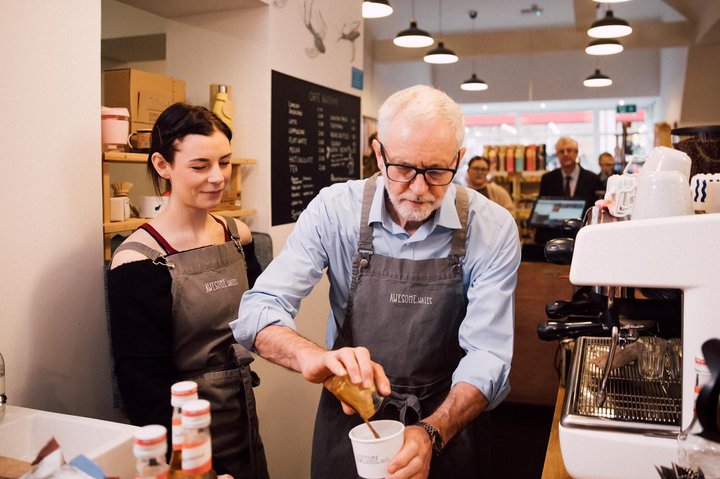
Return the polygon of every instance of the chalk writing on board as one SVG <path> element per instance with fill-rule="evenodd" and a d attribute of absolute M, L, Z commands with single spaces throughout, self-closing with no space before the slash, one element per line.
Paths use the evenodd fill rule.
<path fill-rule="evenodd" d="M 272 225 L 294 222 L 323 187 L 336 183 L 359 178 L 360 153 L 359 136 L 360 101 L 358 97 L 272 71 L 272 153 Z"/>

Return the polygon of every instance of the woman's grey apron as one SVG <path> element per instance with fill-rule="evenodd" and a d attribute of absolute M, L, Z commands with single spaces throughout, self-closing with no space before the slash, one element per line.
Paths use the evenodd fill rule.
<path fill-rule="evenodd" d="M 211 427 L 214 470 L 219 474 L 230 474 L 236 479 L 268 479 L 267 465 L 259 430 L 253 387 L 259 384 L 259 379 L 249 366 L 253 359 L 249 351 L 235 343 L 228 323 L 236 318 L 241 297 L 248 287 L 245 259 L 235 221 L 231 218 L 226 218 L 232 240 L 220 245 L 199 248 L 164 256 L 159 252 L 140 243 L 132 242 L 121 245 L 117 250 L 130 249 L 145 255 L 156 264 L 168 268 L 172 279 L 173 317 L 173 360 L 183 379 L 197 381 L 200 397 L 211 402 Z"/>
<path fill-rule="evenodd" d="M 354 255 L 351 289 L 344 324 L 338 327 L 339 333 L 333 349 L 348 346 L 363 346 L 369 349 L 372 359 L 382 365 L 391 382 L 393 394 L 384 401 L 374 419 L 395 419 L 411 425 L 428 416 L 441 404 L 450 390 L 452 374 L 464 354 L 458 339 L 458 331 L 466 311 L 461 259 L 464 255 L 468 210 L 468 195 L 464 188 L 456 187 L 456 207 L 462 226 L 453 232 L 450 256 L 442 258 L 419 260 L 393 258 L 374 253 L 372 243 L 372 226 L 367 223 L 375 188 L 375 175 L 367 181 L 364 191 L 358 250 Z M 312 474 L 313 479 L 353 479 L 357 477 L 348 431 L 363 421 L 356 415 L 348 416 L 343 413 L 339 401 L 327 390 L 323 389 L 317 413 L 313 443 Z M 490 447 L 486 413 L 482 415 L 452 439 L 441 455 L 432 459 L 430 477 L 438 479 L 478 478 L 483 476 Z"/>

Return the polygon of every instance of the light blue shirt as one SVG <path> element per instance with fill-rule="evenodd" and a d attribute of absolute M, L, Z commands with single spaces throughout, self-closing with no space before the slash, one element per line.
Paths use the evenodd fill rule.
<path fill-rule="evenodd" d="M 268 325 L 281 325 L 296 329 L 294 320 L 302 299 L 308 295 L 322 276 L 326 267 L 329 281 L 331 313 L 327 324 L 326 347 L 331 349 L 336 333 L 335 318 L 341 325 L 344 320 L 351 283 L 352 257 L 357 248 L 363 188 L 367 180 L 358 180 L 333 185 L 322 190 L 301 215 L 284 248 L 257 280 L 253 289 L 243 295 L 238 319 L 230 324 L 237 342 L 253 351 L 256 334 Z M 518 231 L 514 220 L 507 210 L 474 191 L 468 189 L 469 203 L 466 254 L 462 261 L 464 289 L 468 300 L 467 312 L 459 330 L 459 344 L 466 353 L 453 374 L 452 383 L 466 382 L 478 388 L 490 402 L 490 407 L 496 406 L 509 392 L 508 378 L 513 351 L 514 297 L 517 269 L 520 262 L 520 248 Z M 373 226 L 373 246 L 376 253 L 392 257 L 416 260 L 449 256 L 451 246 L 452 231 L 461 227 L 455 207 L 455 187 L 451 185 L 435 215 L 411 236 L 391 219 L 385 208 L 385 188 L 383 178 L 379 176 L 368 220 Z"/>

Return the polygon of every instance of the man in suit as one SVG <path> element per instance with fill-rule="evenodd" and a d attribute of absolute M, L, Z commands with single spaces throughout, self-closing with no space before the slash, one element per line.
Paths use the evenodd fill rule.
<path fill-rule="evenodd" d="M 598 175 L 588 170 L 583 169 L 577 162 L 578 150 L 578 142 L 569 137 L 560 137 L 556 143 L 556 153 L 561 167 L 546 173 L 541 178 L 539 196 L 548 196 L 584 199 L 585 203 L 583 214 L 592 206 L 597 198 L 597 191 L 602 190 L 602 184 Z M 537 228 L 535 236 L 535 243 L 542 244 L 552 238 L 573 236 L 561 230 L 545 228 Z"/>
<path fill-rule="evenodd" d="M 542 175 L 539 196 L 548 196 L 582 198 L 586 203 L 586 210 L 593 205 L 596 199 L 596 191 L 601 190 L 601 182 L 599 176 L 592 172 L 584 169 L 577 163 L 578 149 L 578 143 L 570 137 L 561 137 L 556 144 L 556 153 L 561 167 L 548 172 Z"/>

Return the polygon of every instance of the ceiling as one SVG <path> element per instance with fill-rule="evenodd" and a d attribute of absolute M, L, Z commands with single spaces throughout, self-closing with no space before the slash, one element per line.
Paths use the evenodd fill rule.
<path fill-rule="evenodd" d="M 493 55 L 571 50 L 584 50 L 589 40 L 586 32 L 592 22 L 603 16 L 608 5 L 616 16 L 629 22 L 635 31 L 629 36 L 620 40 L 626 48 L 659 48 L 720 43 L 720 0 L 634 0 L 612 4 L 601 4 L 591 0 L 389 0 L 395 11 L 389 17 L 365 20 L 365 32 L 373 50 L 373 60 L 379 63 L 421 61 L 426 49 L 410 49 L 393 46 L 392 40 L 399 31 L 408 28 L 413 12 L 419 27 L 427 31 L 461 56 Z M 153 0 L 118 0 L 124 3 L 166 18 L 171 18 L 251 7 L 263 4 L 269 6 L 284 6 L 287 2 L 340 1 L 346 0 L 216 0 L 208 1 L 186 0 L 161 1 Z M 522 11 L 532 9 L 534 4 L 543 12 L 539 15 Z M 469 10 L 476 10 L 478 14 L 475 20 L 470 19 Z"/>
<path fill-rule="evenodd" d="M 175 18 L 192 15 L 207 13 L 212 13 L 256 6 L 261 2 L 266 4 L 270 0 L 213 0 L 209 1 L 191 0 L 118 0 L 121 2 L 166 18 Z"/>
<path fill-rule="evenodd" d="M 616 16 L 629 22 L 635 31 L 621 41 L 626 48 L 660 48 L 720 42 L 720 0 L 634 0 L 622 3 L 602 4 L 587 0 L 389 0 L 395 11 L 389 17 L 365 20 L 366 31 L 373 44 L 373 60 L 381 63 L 420 60 L 427 49 L 398 48 L 391 41 L 399 31 L 408 28 L 413 12 L 420 28 L 426 30 L 436 39 L 442 38 L 446 46 L 461 56 L 504 54 L 570 50 L 584 50 L 589 40 L 586 32 L 593 21 L 604 16 L 608 5 Z M 530 10 L 534 3 L 543 12 L 538 16 L 521 10 Z M 478 14 L 475 20 L 470 19 L 469 10 L 476 10 Z"/>

